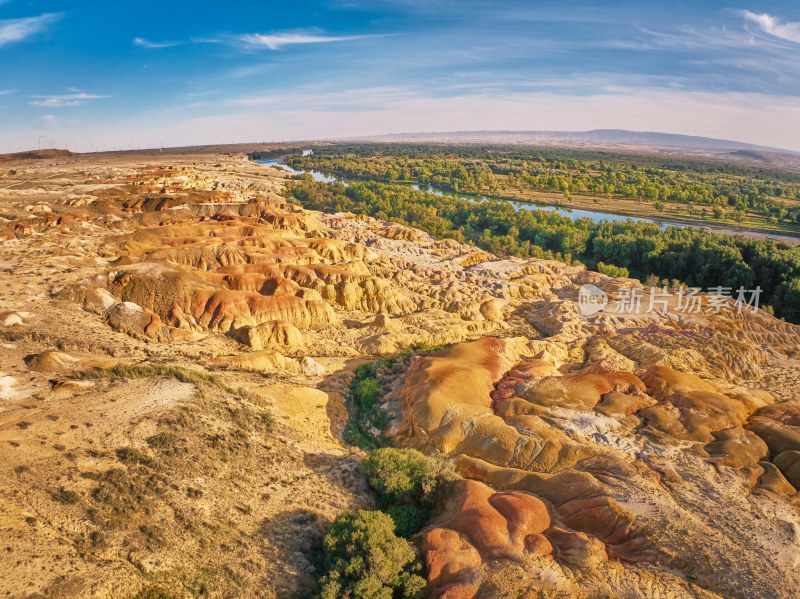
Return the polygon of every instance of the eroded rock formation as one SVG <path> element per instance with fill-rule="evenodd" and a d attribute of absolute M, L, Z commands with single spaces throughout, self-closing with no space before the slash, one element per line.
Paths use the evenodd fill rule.
<path fill-rule="evenodd" d="M 230 156 L 196 161 L 87 165 L 79 171 L 8 189 L 0 239 L 5 293 L 0 300 L 3 489 L 0 493 L 0 518 L 7 540 L 1 591 L 14 596 L 22 587 L 42 596 L 127 596 L 152 580 L 176 581 L 223 596 L 255 596 L 268 584 L 287 596 L 311 591 L 317 574 L 305 554 L 318 540 L 318 529 L 342 510 L 365 506 L 367 494 L 357 471 L 358 455 L 341 443 L 349 372 L 358 364 L 418 347 L 446 346 L 414 357 L 382 378 L 381 406 L 395 416 L 388 432 L 395 443 L 453 460 L 461 479 L 432 522 L 415 537 L 434 597 L 793 599 L 800 587 L 800 328 L 757 311 L 684 312 L 673 289 L 662 309 L 632 313 L 615 301 L 589 317 L 578 311 L 580 286 L 591 283 L 613 297 L 626 290 L 650 291 L 633 279 L 616 279 L 553 261 L 505 258 L 410 228 L 361 216 L 305 211 L 281 194 L 285 174 Z M 136 472 L 140 504 L 126 513 L 119 479 Z M 92 367 L 114 367 L 106 380 L 81 380 Z M 279 433 L 266 434 L 267 408 L 276 410 Z M 303 519 L 309 505 L 324 516 L 314 524 Z M 146 470 L 157 458 L 168 473 Z"/>

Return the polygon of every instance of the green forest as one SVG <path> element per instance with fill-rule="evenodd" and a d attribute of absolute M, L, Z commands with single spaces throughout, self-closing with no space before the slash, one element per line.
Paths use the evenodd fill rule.
<path fill-rule="evenodd" d="M 774 169 L 719 162 L 595 151 L 509 146 L 397 144 L 336 144 L 315 147 L 312 155 L 301 157 L 299 149 L 282 149 L 291 167 L 300 170 L 318 170 L 350 179 L 378 181 L 386 183 L 416 183 L 453 191 L 500 197 L 517 197 L 527 192 L 557 192 L 568 201 L 573 195 L 593 196 L 605 202 L 612 200 L 634 200 L 651 204 L 656 211 L 663 212 L 669 207 L 693 217 L 740 222 L 754 218 L 756 224 L 800 226 L 800 174 Z M 281 151 L 274 150 L 255 157 L 278 157 Z"/>
<path fill-rule="evenodd" d="M 800 322 L 800 245 L 720 234 L 692 227 L 670 227 L 662 231 L 657 224 L 641 222 L 594 222 L 588 218 L 575 220 L 542 210 L 515 210 L 509 202 L 498 200 L 477 202 L 415 190 L 407 185 L 370 181 L 356 182 L 346 187 L 343 183 L 316 183 L 310 175 L 302 175 L 289 183 L 285 194 L 305 207 L 329 212 L 350 211 L 419 228 L 433 235 L 472 243 L 497 255 L 557 259 L 568 263 L 579 262 L 612 275 L 629 273 L 642 279 L 653 275 L 674 285 L 681 283 L 705 289 L 718 286 L 751 289 L 761 286 L 761 306 L 792 322 Z"/>

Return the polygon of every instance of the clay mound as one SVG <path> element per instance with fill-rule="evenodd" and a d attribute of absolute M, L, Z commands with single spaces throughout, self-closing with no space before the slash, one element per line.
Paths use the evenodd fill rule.
<path fill-rule="evenodd" d="M 255 350 L 274 349 L 291 352 L 302 350 L 305 344 L 303 336 L 299 329 L 284 321 L 275 320 L 266 322 L 254 327 L 245 327 L 231 332 L 233 336 L 242 343 Z"/>
<path fill-rule="evenodd" d="M 710 463 L 739 482 L 724 492 L 726 497 L 754 489 L 787 495 L 795 493 L 800 453 L 785 430 L 775 434 L 779 427 L 794 427 L 799 412 L 795 403 L 779 409 L 768 394 L 715 382 L 665 366 L 653 366 L 639 378 L 630 372 L 608 372 L 601 374 L 559 374 L 550 360 L 577 360 L 567 352 L 547 356 L 549 360 L 529 359 L 514 361 L 501 341 L 485 339 L 412 360 L 403 388 L 406 428 L 398 427 L 395 432 L 403 442 L 451 455 L 473 496 L 460 490 L 444 515 L 423 535 L 422 545 L 433 576 L 430 580 L 436 596 L 480 596 L 480 589 L 494 580 L 497 559 L 527 560 L 542 548 L 562 565 L 582 569 L 598 569 L 609 559 L 627 562 L 649 562 L 669 569 L 695 532 L 697 513 L 705 513 L 706 506 L 687 505 L 663 492 L 662 483 L 675 491 L 689 487 L 708 490 L 711 476 L 701 465 Z M 488 498 L 496 493 L 524 491 L 550 506 L 551 526 L 522 542 Z M 684 531 L 677 535 L 665 534 L 652 510 L 670 512 L 672 524 Z M 694 456 L 688 461 L 668 462 L 656 455 L 679 451 L 681 444 Z M 698 563 L 682 566 L 720 584 L 719 577 Z M 707 553 L 706 546 L 691 541 L 687 550 L 698 556 Z M 729 499 L 713 500 L 713 509 L 727 514 Z M 731 546 L 746 547 L 749 540 L 728 540 Z M 693 474 L 674 474 L 677 463 Z M 773 446 L 756 434 L 772 435 Z M 491 486 L 477 492 L 476 480 Z M 741 567 L 752 573 L 750 562 Z M 751 418 L 761 408 L 763 416 Z M 577 362 L 586 362 L 588 351 Z M 713 527 L 712 517 L 704 526 Z"/>
<path fill-rule="evenodd" d="M 298 362 L 287 357 L 275 350 L 263 350 L 253 352 L 228 356 L 220 356 L 210 359 L 211 364 L 258 372 L 270 372 L 279 371 L 300 372 L 301 366 Z"/>
<path fill-rule="evenodd" d="M 777 472 L 762 463 L 765 468 L 764 474 L 768 477 L 763 485 L 779 492 L 791 494 L 800 489 L 800 402 L 785 402 L 761 408 L 748 422 L 746 428 L 760 438 L 768 449 L 772 464 L 777 468 Z M 763 452 L 765 458 L 768 452 Z"/>
<path fill-rule="evenodd" d="M 32 370 L 45 373 L 66 373 L 87 370 L 93 368 L 110 368 L 117 364 L 116 360 L 96 356 L 84 353 L 80 353 L 74 355 L 55 350 L 49 350 L 41 353 L 29 355 L 25 359 L 27 366 Z"/>
<path fill-rule="evenodd" d="M 434 528 L 421 535 L 421 549 L 425 560 L 429 590 L 432 596 L 453 599 L 470 599 L 475 597 L 480 587 L 480 574 L 482 563 L 481 555 L 469 541 L 456 531 L 442 528 Z"/>
<path fill-rule="evenodd" d="M 551 521 L 545 504 L 533 495 L 520 492 L 496 492 L 486 485 L 472 480 L 458 482 L 444 513 L 427 529 L 421 533 L 422 550 L 428 569 L 428 576 L 433 594 L 442 597 L 474 597 L 479 587 L 480 570 L 483 560 L 502 558 L 522 561 L 525 555 L 545 556 L 553 552 L 552 544 L 542 533 L 550 527 Z"/>
<path fill-rule="evenodd" d="M 710 442 L 714 440 L 713 432 L 723 430 L 742 425 L 751 413 L 742 402 L 722 394 L 699 391 L 688 391 L 671 395 L 657 404 L 642 411 L 642 416 L 648 425 L 668 433 L 676 438 L 702 442 Z"/>
<path fill-rule="evenodd" d="M 716 392 L 720 389 L 715 384 L 690 373 L 680 372 L 666 366 L 653 366 L 641 377 L 649 392 L 655 399 L 661 399 L 678 393 L 693 392 Z"/>
<path fill-rule="evenodd" d="M 575 409 L 587 410 L 593 408 L 599 404 L 604 395 L 614 392 L 620 392 L 626 394 L 639 394 L 645 391 L 645 384 L 635 376 L 629 373 L 621 372 L 613 372 L 605 374 L 592 374 L 541 378 L 523 387 L 518 395 L 531 402 L 543 406 L 563 406 Z"/>
<path fill-rule="evenodd" d="M 514 468 L 494 466 L 485 461 L 472 457 L 460 456 L 456 462 L 458 471 L 464 476 L 482 481 L 496 488 L 529 492 L 545 500 L 555 508 L 552 515 L 561 527 L 584 533 L 600 541 L 603 554 L 608 550 L 611 555 L 630 561 L 655 561 L 658 551 L 648 544 L 644 531 L 636 524 L 634 516 L 625 510 L 622 505 L 610 496 L 610 490 L 589 472 L 569 470 L 556 474 L 536 473 Z M 600 470 L 608 471 L 609 465 L 601 461 L 595 464 L 588 460 L 587 464 L 593 471 L 598 465 Z M 615 463 L 611 470 L 622 467 L 628 476 L 633 474 L 633 469 Z"/>
<path fill-rule="evenodd" d="M 486 338 L 472 343 L 457 344 L 445 352 L 439 352 L 428 358 L 414 358 L 407 374 L 404 389 L 405 411 L 412 425 L 430 433 L 442 425 L 444 416 L 449 412 L 463 416 L 474 416 L 491 413 L 490 394 L 494 383 L 517 359 L 525 341 Z"/>
<path fill-rule="evenodd" d="M 190 271 L 161 262 L 144 262 L 118 268 L 109 273 L 107 287 L 108 291 L 125 302 L 132 302 L 161 315 L 166 315 L 171 306 L 176 303 L 182 303 L 187 296 L 191 296 L 198 289 L 211 289 L 211 285 Z"/>
<path fill-rule="evenodd" d="M 158 315 L 132 302 L 122 302 L 112 305 L 107 314 L 109 325 L 116 330 L 135 337 L 166 340 L 168 333 Z"/>
<path fill-rule="evenodd" d="M 727 429 L 711 432 L 714 441 L 707 444 L 704 449 L 712 459 L 723 465 L 738 469 L 753 468 L 768 456 L 769 450 L 766 443 L 756 434 L 739 426 L 735 426 Z"/>
<path fill-rule="evenodd" d="M 688 373 L 682 373 L 665 366 L 654 366 L 641 377 L 647 384 L 648 394 L 659 400 L 657 404 L 641 410 L 640 415 L 649 426 L 680 439 L 709 443 L 716 439 L 715 433 L 744 425 L 755 411 L 774 400 L 767 394 L 745 393 L 733 388 L 724 394 L 721 388 L 709 381 Z"/>
<path fill-rule="evenodd" d="M 299 328 L 329 324 L 337 321 L 336 315 L 331 307 L 325 302 L 316 300 L 307 300 L 293 296 L 264 296 L 254 292 L 204 289 L 197 289 L 178 306 L 183 314 L 191 317 L 192 321 L 205 329 L 223 332 L 244 327 L 253 327 L 268 321 L 281 320 Z M 167 322 L 174 324 L 169 318 Z"/>

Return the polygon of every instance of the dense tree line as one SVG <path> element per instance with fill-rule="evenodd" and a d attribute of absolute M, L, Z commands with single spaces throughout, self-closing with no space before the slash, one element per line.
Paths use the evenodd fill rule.
<path fill-rule="evenodd" d="M 405 186 L 373 182 L 359 182 L 346 186 L 341 183 L 317 183 L 307 174 L 288 185 L 287 193 L 306 207 L 330 212 L 351 211 L 420 228 L 433 235 L 473 243 L 498 255 L 559 259 L 566 262 L 579 260 L 596 269 L 599 262 L 607 269 L 613 266 L 628 269 L 635 275 L 642 278 L 652 274 L 706 289 L 719 286 L 752 289 L 760 285 L 762 304 L 769 304 L 777 314 L 793 322 L 800 322 L 800 246 L 766 240 L 750 239 L 740 235 L 730 236 L 690 227 L 670 227 L 663 231 L 656 224 L 640 222 L 594 222 L 589 219 L 574 220 L 549 211 L 516 210 L 509 202 L 493 200 L 477 202 L 451 197 L 434 195 Z"/>
<path fill-rule="evenodd" d="M 428 184 L 453 191 L 501 196 L 509 190 L 559 192 L 568 198 L 573 194 L 610 198 L 635 199 L 652 203 L 657 210 L 663 210 L 667 202 L 684 205 L 690 214 L 720 219 L 728 215 L 741 222 L 747 213 L 761 216 L 769 222 L 782 222 L 800 225 L 800 176 L 792 172 L 719 163 L 572 150 L 492 146 L 453 146 L 384 144 L 318 146 L 311 156 L 289 156 L 290 166 L 300 170 L 320 170 L 353 179 Z"/>
<path fill-rule="evenodd" d="M 250 153 L 248 156 L 254 160 L 275 159 L 293 155 L 302 155 L 303 148 L 294 147 L 288 148 L 276 148 L 268 150 L 255 151 Z"/>

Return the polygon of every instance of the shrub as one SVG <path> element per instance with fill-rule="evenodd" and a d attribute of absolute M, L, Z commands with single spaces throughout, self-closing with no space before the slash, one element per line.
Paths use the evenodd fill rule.
<path fill-rule="evenodd" d="M 618 267 L 612 264 L 606 264 L 602 262 L 598 262 L 597 267 L 597 271 L 608 276 L 613 277 L 629 277 L 629 269 L 622 267 Z"/>
<path fill-rule="evenodd" d="M 162 432 L 147 438 L 146 441 L 150 447 L 161 449 L 167 449 L 171 448 L 179 441 L 179 437 L 175 433 L 169 432 Z"/>
<path fill-rule="evenodd" d="M 79 497 L 77 493 L 73 491 L 64 489 L 62 486 L 58 491 L 51 494 L 52 499 L 57 502 L 68 505 L 78 503 Z"/>
<path fill-rule="evenodd" d="M 381 448 L 372 451 L 361 463 L 362 472 L 377 495 L 377 505 L 393 518 L 399 536 L 409 537 L 424 527 L 430 518 L 431 509 L 439 502 L 448 483 L 458 478 L 453 469 L 451 462 L 426 456 L 415 449 Z"/>
<path fill-rule="evenodd" d="M 424 527 L 427 523 L 430 517 L 429 511 L 412 505 L 404 504 L 406 505 L 394 505 L 385 509 L 385 513 L 391 517 L 395 526 L 396 535 L 406 538 L 410 537 Z"/>
<path fill-rule="evenodd" d="M 660 283 L 660 279 L 657 275 L 653 274 L 651 274 L 646 278 L 645 283 L 645 285 L 649 287 L 659 287 Z"/>
<path fill-rule="evenodd" d="M 116 453 L 118 459 L 122 462 L 128 465 L 142 464 L 146 466 L 153 466 L 155 462 L 142 451 L 138 449 L 129 447 L 125 447 L 117 450 Z"/>
<path fill-rule="evenodd" d="M 354 399 L 360 408 L 365 408 L 371 407 L 376 404 L 380 387 L 377 380 L 373 378 L 365 378 L 357 383 L 354 390 Z"/>
<path fill-rule="evenodd" d="M 347 597 L 354 599 L 421 599 L 427 592 L 426 581 L 420 576 L 421 565 L 408 542 L 395 536 L 393 520 L 383 512 L 362 510 L 354 513 L 347 511 L 334 520 L 323 539 L 323 562 L 327 572 L 320 580 L 319 599 L 336 599 Z"/>
<path fill-rule="evenodd" d="M 387 448 L 381 448 L 373 451 L 361 462 L 361 467 L 370 484 L 379 495 L 379 500 L 390 503 L 419 498 L 423 492 L 423 485 L 428 482 L 429 460 L 425 455 L 415 449 Z"/>

